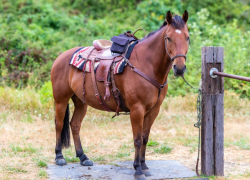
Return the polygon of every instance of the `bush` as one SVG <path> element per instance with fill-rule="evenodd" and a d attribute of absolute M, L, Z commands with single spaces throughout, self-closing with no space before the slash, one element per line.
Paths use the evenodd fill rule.
<path fill-rule="evenodd" d="M 199 1 L 189 0 L 176 0 L 172 1 L 168 0 L 161 0 L 147 1 L 135 0 L 127 1 L 123 0 L 117 1 L 89 0 L 85 1 L 79 0 L 74 0 L 70 1 L 66 0 L 59 1 L 45 0 L 41 1 L 31 0 L 9 0 L 0 2 L 0 12 L 1 10 L 0 22 L 1 26 L 0 31 L 0 85 L 8 85 L 20 88 L 24 87 L 28 84 L 39 89 L 46 82 L 50 81 L 50 69 L 55 58 L 61 53 L 71 48 L 78 46 L 86 46 L 90 45 L 94 39 L 108 39 L 127 30 L 135 30 L 142 27 L 148 31 L 157 30 L 163 22 L 167 11 L 170 10 L 175 14 L 182 14 L 186 8 L 189 12 L 189 19 L 188 23 L 191 40 L 191 44 L 187 58 L 187 70 L 185 77 L 193 86 L 198 86 L 201 75 L 201 46 L 220 46 L 224 47 L 225 63 L 225 72 L 245 76 L 250 76 L 248 57 L 249 52 L 248 50 L 250 43 L 249 37 L 250 33 L 248 30 L 250 21 L 249 14 L 249 3 L 244 1 L 210 0 Z M 169 76 L 169 95 L 184 95 L 188 92 L 194 92 L 185 83 L 181 78 L 174 77 L 172 71 Z M 225 79 L 225 89 L 230 89 L 235 91 L 243 97 L 250 97 L 250 92 L 249 87 L 245 82 L 237 81 L 230 79 Z M 138 36 L 141 37 L 144 35 L 142 31 Z"/>

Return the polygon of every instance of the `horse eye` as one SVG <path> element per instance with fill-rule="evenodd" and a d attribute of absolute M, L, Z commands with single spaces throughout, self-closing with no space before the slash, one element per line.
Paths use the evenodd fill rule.
<path fill-rule="evenodd" d="M 171 42 L 171 40 L 168 36 L 167 39 L 167 40 Z"/>

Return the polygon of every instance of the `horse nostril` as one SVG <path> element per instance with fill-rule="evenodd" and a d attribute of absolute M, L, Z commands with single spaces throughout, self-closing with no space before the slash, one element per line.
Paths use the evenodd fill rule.
<path fill-rule="evenodd" d="M 175 71 L 177 70 L 176 65 L 174 65 L 173 68 Z"/>
<path fill-rule="evenodd" d="M 183 74 L 186 70 L 186 65 L 184 65 L 183 70 Z"/>

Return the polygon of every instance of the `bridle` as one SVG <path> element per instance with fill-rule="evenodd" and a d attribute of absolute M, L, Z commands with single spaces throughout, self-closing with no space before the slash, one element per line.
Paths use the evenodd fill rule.
<path fill-rule="evenodd" d="M 164 39 L 165 41 L 165 47 L 166 51 L 169 56 L 172 62 L 173 61 L 174 61 L 175 58 L 180 57 L 184 57 L 186 61 L 186 55 L 179 54 L 173 57 L 172 58 L 167 48 L 167 46 L 166 41 L 167 37 L 166 35 Z"/>

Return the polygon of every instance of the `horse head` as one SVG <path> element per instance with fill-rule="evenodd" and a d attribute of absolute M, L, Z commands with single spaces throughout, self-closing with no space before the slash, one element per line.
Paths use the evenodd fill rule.
<path fill-rule="evenodd" d="M 186 70 L 186 66 L 185 63 L 186 59 L 186 55 L 188 51 L 189 43 L 189 34 L 187 26 L 188 15 L 188 11 L 185 11 L 182 17 L 176 15 L 174 18 L 169 10 L 166 15 L 166 19 L 167 25 L 165 29 L 165 48 L 168 55 L 172 62 L 172 68 L 175 76 L 183 76 Z"/>

